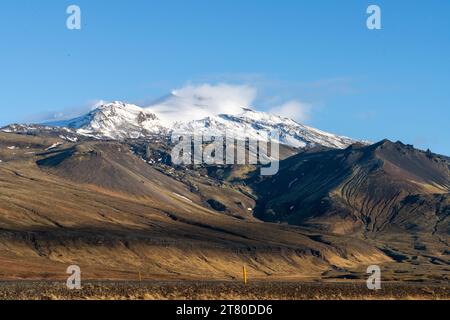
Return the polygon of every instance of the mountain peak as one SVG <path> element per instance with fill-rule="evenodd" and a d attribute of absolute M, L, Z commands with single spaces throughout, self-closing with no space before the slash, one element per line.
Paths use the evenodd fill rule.
<path fill-rule="evenodd" d="M 75 129 L 80 134 L 100 139 L 107 138 L 107 139 L 120 140 L 130 138 L 139 138 L 160 133 L 166 129 L 160 123 L 159 119 L 155 114 L 136 105 L 127 103 L 120 101 L 115 101 L 110 103 L 104 103 L 98 106 L 87 114 L 74 119 L 49 124 L 51 125 Z"/>
<path fill-rule="evenodd" d="M 137 106 L 137 105 L 127 103 L 122 101 L 116 101 L 118 100 L 111 102 L 103 103 L 97 106 L 94 110 L 97 109 L 102 109 L 117 108 L 124 109 L 141 110 L 142 108 Z"/>

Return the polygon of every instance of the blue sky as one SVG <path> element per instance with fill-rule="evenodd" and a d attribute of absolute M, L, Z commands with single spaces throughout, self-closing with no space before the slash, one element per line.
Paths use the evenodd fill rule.
<path fill-rule="evenodd" d="M 0 124 L 35 121 L 57 111 L 76 112 L 99 100 L 122 100 L 142 104 L 188 84 L 223 83 L 253 86 L 259 91 L 255 104 L 261 109 L 270 109 L 273 105 L 295 100 L 310 105 L 308 124 L 331 132 L 373 141 L 389 138 L 450 155 L 450 2 L 443 0 L 416 1 L 310 0 L 213 0 L 147 0 L 116 1 L 96 0 L 49 0 L 43 1 L 3 0 L 0 5 Z M 79 5 L 82 11 L 82 31 L 71 31 L 66 28 L 66 7 L 71 4 Z M 366 9 L 369 4 L 378 4 L 382 10 L 382 30 L 369 31 L 366 27 Z"/>

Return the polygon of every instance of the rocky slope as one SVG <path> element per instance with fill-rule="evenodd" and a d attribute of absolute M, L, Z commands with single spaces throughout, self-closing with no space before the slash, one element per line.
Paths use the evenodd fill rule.
<path fill-rule="evenodd" d="M 333 150 L 300 153 L 282 162 L 280 172 L 275 176 L 262 182 L 256 181 L 255 188 L 259 190 L 261 199 L 258 210 L 258 216 L 273 221 L 284 221 L 295 224 L 314 223 L 322 223 L 331 231 L 345 234 L 360 227 L 367 232 L 374 232 L 397 227 L 406 229 L 414 227 L 418 230 L 431 231 L 429 224 L 447 219 L 450 209 L 446 204 L 450 188 L 450 173 L 447 160 L 440 156 L 420 151 L 399 142 L 395 143 L 386 140 L 370 146 L 355 145 L 344 150 Z M 432 214 L 422 224 L 418 224 L 419 217 L 413 204 L 421 205 Z M 408 207 L 412 208 L 407 215 L 400 215 Z M 436 202 L 434 206 L 430 205 L 431 197 Z"/>

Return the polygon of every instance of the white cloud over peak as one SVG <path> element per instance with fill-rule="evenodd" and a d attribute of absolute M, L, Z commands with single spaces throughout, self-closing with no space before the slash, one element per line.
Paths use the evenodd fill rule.
<path fill-rule="evenodd" d="M 170 123 L 178 121 L 185 121 L 196 120 L 210 116 L 221 114 L 236 114 L 241 113 L 243 107 L 251 107 L 257 95 L 257 90 L 251 86 L 243 85 L 217 84 L 218 85 L 205 84 L 200 85 L 189 85 L 173 91 L 170 95 L 158 100 L 146 108 L 157 114 L 163 122 Z"/>
<path fill-rule="evenodd" d="M 275 96 L 264 94 L 264 91 L 259 97 L 257 87 L 247 84 L 230 84 L 226 83 L 212 84 L 204 83 L 206 84 L 195 85 L 191 84 L 172 91 L 172 93 L 143 108 L 156 114 L 163 124 L 170 126 L 175 122 L 180 121 L 184 122 L 203 119 L 207 117 L 222 114 L 229 114 L 236 115 L 242 113 L 242 108 L 250 108 L 260 111 L 268 112 L 273 114 L 290 118 L 300 122 L 308 120 L 311 109 L 311 105 L 307 104 L 295 99 L 288 100 L 284 102 L 283 96 Z M 77 117 L 108 103 L 106 100 L 95 100 L 86 105 L 78 108 L 64 110 L 61 112 L 52 112 L 40 115 L 40 122 L 51 122 L 70 119 Z"/>
<path fill-rule="evenodd" d="M 269 109 L 268 112 L 277 115 L 293 119 L 297 121 L 302 122 L 307 121 L 309 118 L 311 109 L 311 105 L 306 103 L 301 102 L 296 100 L 292 100 L 283 104 Z"/>
<path fill-rule="evenodd" d="M 102 99 L 95 101 L 92 105 L 90 109 L 91 109 L 91 111 L 100 107 L 103 105 L 110 103 L 109 101 L 101 100 Z"/>

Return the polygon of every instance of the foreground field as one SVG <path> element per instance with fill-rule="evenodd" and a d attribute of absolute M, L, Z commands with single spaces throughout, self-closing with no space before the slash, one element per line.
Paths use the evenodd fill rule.
<path fill-rule="evenodd" d="M 381 290 L 375 291 L 368 290 L 364 282 L 357 281 L 345 283 L 325 282 L 298 283 L 294 282 L 258 282 L 247 285 L 235 282 L 96 282 L 84 283 L 82 289 L 77 291 L 69 291 L 62 282 L 6 282 L 0 283 L 0 299 L 5 300 L 233 300 L 332 300 L 375 299 L 379 300 L 396 299 L 406 300 L 413 299 L 420 299 L 433 300 L 438 299 L 450 300 L 450 289 L 448 284 L 442 283 L 419 284 L 415 283 L 384 283 Z"/>

